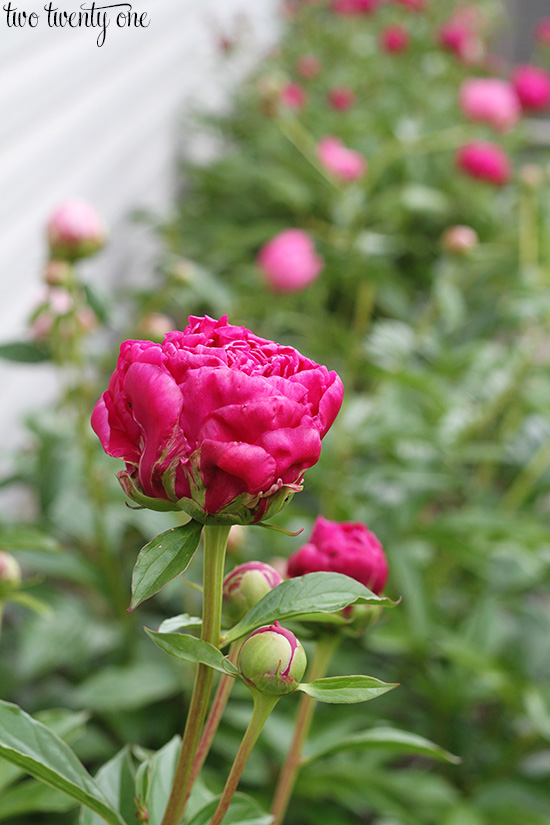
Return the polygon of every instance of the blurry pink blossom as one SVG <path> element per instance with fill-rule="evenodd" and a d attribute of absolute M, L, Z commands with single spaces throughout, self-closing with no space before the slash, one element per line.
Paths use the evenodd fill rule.
<path fill-rule="evenodd" d="M 469 78 L 462 83 L 459 93 L 459 102 L 463 112 L 469 119 L 486 123 L 499 131 L 507 131 L 516 125 L 521 115 L 521 106 L 517 95 L 512 85 L 505 81 L 493 78 Z"/>
<path fill-rule="evenodd" d="M 347 148 L 339 138 L 328 136 L 319 141 L 317 148 L 317 156 L 322 166 L 329 172 L 342 181 L 350 182 L 357 180 L 363 176 L 367 169 L 367 162 L 362 154 L 354 150 Z"/>
<path fill-rule="evenodd" d="M 329 91 L 327 97 L 330 104 L 335 110 L 340 110 L 344 111 L 353 107 L 356 101 L 355 93 L 348 87 L 343 86 L 334 88 Z"/>
<path fill-rule="evenodd" d="M 317 76 L 321 71 L 322 66 L 319 58 L 312 54 L 305 54 L 297 59 L 295 67 L 298 74 L 305 78 L 312 78 Z"/>
<path fill-rule="evenodd" d="M 268 285 L 276 292 L 293 292 L 302 290 L 313 282 L 322 270 L 324 263 L 323 259 L 316 254 L 312 240 L 306 232 L 298 229 L 288 229 L 280 233 L 263 246 L 258 255 L 257 262 Z"/>
<path fill-rule="evenodd" d="M 512 77 L 513 84 L 522 106 L 525 110 L 536 111 L 546 109 L 550 104 L 550 74 L 542 69 L 531 65 L 524 65 L 517 68 Z"/>
<path fill-rule="evenodd" d="M 73 261 L 93 254 L 104 246 L 106 238 L 106 231 L 103 223 L 97 212 L 88 202 L 78 199 L 72 199 L 65 202 L 55 209 L 47 222 L 47 231 L 49 244 L 52 257 Z"/>
<path fill-rule="evenodd" d="M 539 44 L 544 45 L 550 45 L 550 18 L 543 18 L 539 20 L 535 29 L 535 39 Z"/>
<path fill-rule="evenodd" d="M 467 21 L 458 16 L 451 19 L 440 27 L 437 34 L 438 43 L 443 48 L 453 53 L 463 62 L 470 64 L 480 60 L 482 58 L 484 50 L 483 45 L 475 28 Z"/>
<path fill-rule="evenodd" d="M 408 49 L 410 42 L 410 36 L 408 30 L 402 25 L 397 24 L 386 27 L 381 33 L 380 38 L 380 43 L 383 50 L 390 53 L 399 53 Z"/>
<path fill-rule="evenodd" d="M 279 97 L 280 103 L 287 108 L 297 111 L 301 110 L 306 105 L 307 99 L 306 93 L 300 85 L 295 83 L 289 83 L 280 90 Z"/>
<path fill-rule="evenodd" d="M 509 158 L 503 149 L 494 143 L 482 141 L 474 141 L 463 146 L 457 151 L 455 160 L 458 168 L 471 177 L 483 180 L 497 186 L 501 186 L 508 182 L 511 174 L 511 168 Z"/>
<path fill-rule="evenodd" d="M 340 15 L 349 16 L 369 14 L 374 13 L 380 4 L 381 0 L 332 0 L 331 8 L 333 12 Z"/>

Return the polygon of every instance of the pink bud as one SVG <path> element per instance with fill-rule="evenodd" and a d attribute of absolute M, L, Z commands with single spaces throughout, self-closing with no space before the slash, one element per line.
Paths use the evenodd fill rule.
<path fill-rule="evenodd" d="M 441 241 L 444 248 L 448 253 L 459 255 L 463 255 L 468 253 L 478 245 L 479 241 L 477 233 L 472 227 L 464 225 L 456 225 L 447 228 L 443 234 Z"/>
<path fill-rule="evenodd" d="M 387 27 L 381 32 L 380 39 L 381 48 L 388 53 L 401 53 L 408 49 L 410 42 L 410 36 L 408 30 L 403 26 L 396 24 Z"/>
<path fill-rule="evenodd" d="M 242 675 L 249 685 L 263 693 L 274 695 L 282 695 L 295 691 L 305 672 L 307 662 L 304 649 L 293 633 L 276 622 L 272 625 L 261 627 L 246 638 L 239 653 L 237 664 Z"/>
<path fill-rule="evenodd" d="M 300 85 L 295 83 L 289 83 L 280 90 L 279 97 L 280 103 L 285 107 L 292 110 L 299 111 L 306 105 L 307 99 L 306 93 Z"/>
<path fill-rule="evenodd" d="M 520 66 L 512 75 L 512 82 L 523 108 L 529 111 L 537 111 L 546 109 L 550 104 L 550 74 L 543 70 L 537 67 L 529 65 Z"/>
<path fill-rule="evenodd" d="M 257 262 L 263 274 L 268 285 L 276 292 L 292 292 L 299 291 L 310 285 L 317 278 L 323 267 L 324 263 L 322 258 L 316 254 L 312 240 L 306 232 L 298 229 L 288 229 L 280 233 L 262 247 L 257 258 Z"/>
<path fill-rule="evenodd" d="M 223 584 L 223 600 L 224 612 L 230 623 L 235 624 L 269 592 L 282 582 L 282 578 L 278 572 L 268 564 L 256 561 L 251 561 L 238 566 L 225 577 Z"/>
<path fill-rule="evenodd" d="M 319 516 L 315 523 L 309 542 L 291 556 L 288 562 L 288 576 L 294 577 L 313 572 L 333 572 L 345 574 L 357 580 L 377 594 L 383 590 L 388 576 L 388 564 L 381 544 L 375 535 L 362 523 L 354 522 L 334 522 Z"/>
<path fill-rule="evenodd" d="M 356 100 L 355 93 L 349 87 L 338 87 L 330 90 L 327 96 L 329 104 L 336 110 L 342 110 L 342 111 L 350 109 L 355 104 Z"/>
<path fill-rule="evenodd" d="M 550 45 L 550 18 L 542 18 L 537 24 L 535 31 L 535 38 L 538 43 L 542 45 L 546 46 Z"/>
<path fill-rule="evenodd" d="M 317 155 L 319 160 L 324 169 L 343 182 L 350 182 L 355 181 L 362 177 L 367 170 L 367 163 L 363 155 L 356 151 L 347 148 L 338 138 L 327 136 L 318 142 Z"/>
<path fill-rule="evenodd" d="M 48 239 L 52 257 L 74 261 L 94 254 L 104 246 L 106 239 L 106 233 L 103 223 L 94 208 L 84 200 L 73 199 L 67 201 L 58 207 L 52 214 L 47 224 Z"/>
<path fill-rule="evenodd" d="M 320 60 L 314 54 L 305 54 L 296 60 L 296 72 L 305 78 L 313 78 L 320 74 L 322 68 Z"/>
<path fill-rule="evenodd" d="M 462 62 L 470 64 L 480 60 L 483 54 L 483 46 L 477 33 L 473 30 L 471 26 L 459 19 L 450 19 L 447 23 L 442 25 L 438 31 L 438 42 L 441 47 L 455 54 Z"/>
<path fill-rule="evenodd" d="M 511 175 L 511 168 L 509 158 L 502 148 L 494 143 L 482 141 L 477 141 L 466 144 L 457 151 L 455 158 L 457 167 L 471 177 L 482 180 L 497 186 L 506 185 Z"/>
<path fill-rule="evenodd" d="M 507 131 L 517 124 L 521 114 L 521 106 L 517 95 L 512 85 L 502 80 L 491 78 L 469 78 L 462 83 L 459 93 L 459 103 L 464 113 L 469 119 L 487 123 L 498 131 Z"/>

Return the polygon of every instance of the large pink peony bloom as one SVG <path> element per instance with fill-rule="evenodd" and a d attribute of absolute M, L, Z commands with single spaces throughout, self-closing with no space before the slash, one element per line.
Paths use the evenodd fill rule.
<path fill-rule="evenodd" d="M 509 158 L 503 149 L 494 143 L 482 141 L 474 141 L 463 146 L 457 151 L 455 160 L 458 168 L 471 177 L 483 180 L 497 186 L 503 185 L 508 182 L 511 174 L 511 168 Z"/>
<path fill-rule="evenodd" d="M 328 136 L 319 141 L 317 149 L 317 155 L 320 162 L 324 169 L 340 180 L 345 182 L 349 182 L 357 180 L 363 176 L 367 169 L 367 163 L 363 155 L 356 151 L 346 147 L 341 140 L 335 137 Z"/>
<path fill-rule="evenodd" d="M 517 68 L 512 77 L 513 84 L 522 106 L 525 110 L 532 111 L 545 110 L 550 104 L 550 74 L 542 69 L 529 65 L 525 65 Z"/>
<path fill-rule="evenodd" d="M 459 103 L 464 113 L 469 119 L 486 123 L 499 131 L 507 131 L 517 124 L 521 114 L 521 107 L 519 99 L 512 85 L 505 81 L 493 78 L 469 78 L 462 83 L 459 93 Z"/>
<path fill-rule="evenodd" d="M 301 229 L 288 229 L 280 233 L 263 246 L 258 255 L 257 262 L 268 285 L 276 292 L 286 293 L 299 291 L 307 287 L 317 278 L 323 267 L 324 263 L 322 258 L 316 254 L 313 243 L 309 235 Z"/>
<path fill-rule="evenodd" d="M 381 593 L 386 583 L 388 575 L 388 566 L 382 545 L 374 534 L 362 523 L 330 521 L 320 516 L 316 520 L 309 542 L 290 557 L 288 561 L 288 576 L 294 577 L 313 572 L 333 572 L 345 574 L 357 580 L 377 594 Z"/>
<path fill-rule="evenodd" d="M 125 341 L 121 346 L 118 362 L 108 387 L 93 411 L 92 425 L 108 455 L 124 459 L 126 468 L 117 475 L 126 494 L 139 504 L 158 510 L 182 509 L 200 522 L 229 523 L 253 523 L 276 513 L 301 485 L 305 470 L 318 462 L 322 440 L 341 407 L 343 388 L 339 376 L 301 355 L 297 350 L 258 337 L 245 328 L 230 325 L 225 317 L 219 320 L 192 317 L 186 330 L 170 332 L 161 345 L 147 341 Z"/>
<path fill-rule="evenodd" d="M 52 257 L 57 259 L 68 260 L 75 260 L 92 255 L 104 246 L 106 239 L 106 232 L 103 222 L 95 210 L 88 202 L 78 199 L 72 199 L 66 201 L 56 208 L 49 218 L 47 225 L 48 240 Z"/>

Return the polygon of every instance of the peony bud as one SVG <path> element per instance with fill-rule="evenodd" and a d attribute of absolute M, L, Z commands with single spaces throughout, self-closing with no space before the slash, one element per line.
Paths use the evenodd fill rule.
<path fill-rule="evenodd" d="M 353 107 L 356 101 L 355 93 L 349 87 L 338 87 L 330 90 L 327 96 L 328 101 L 332 108 L 336 110 L 344 111 Z"/>
<path fill-rule="evenodd" d="M 457 152 L 455 158 L 456 164 L 459 169 L 471 177 L 485 181 L 496 186 L 507 184 L 511 174 L 511 168 L 509 158 L 503 149 L 494 143 L 482 141 L 475 141 L 462 146 Z"/>
<path fill-rule="evenodd" d="M 298 74 L 305 78 L 311 79 L 319 75 L 322 67 L 319 59 L 314 54 L 306 54 L 297 59 L 295 68 Z"/>
<path fill-rule="evenodd" d="M 237 664 L 242 675 L 248 684 L 262 693 L 273 695 L 283 695 L 294 691 L 303 677 L 307 663 L 305 651 L 292 632 L 283 627 L 276 621 L 273 625 L 262 627 L 250 634 L 244 642 L 239 653 Z"/>
<path fill-rule="evenodd" d="M 537 111 L 546 109 L 550 104 L 550 74 L 543 70 L 537 67 L 529 65 L 520 66 L 512 75 L 512 82 L 523 108 L 529 111 Z"/>
<path fill-rule="evenodd" d="M 91 256 L 97 252 L 106 244 L 106 231 L 102 221 L 93 207 L 84 200 L 73 199 L 65 202 L 54 211 L 47 224 L 48 241 L 52 257 L 73 262 L 79 259 Z"/>
<path fill-rule="evenodd" d="M 408 49 L 410 42 L 410 36 L 408 30 L 402 25 L 396 24 L 387 27 L 381 32 L 380 39 L 381 48 L 388 53 L 401 53 Z"/>
<path fill-rule="evenodd" d="M 71 267 L 67 262 L 54 259 L 51 259 L 46 265 L 44 272 L 44 280 L 49 286 L 56 287 L 65 287 L 70 283 L 71 277 Z"/>
<path fill-rule="evenodd" d="M 223 604 L 225 616 L 231 625 L 235 624 L 269 592 L 282 582 L 282 577 L 274 568 L 264 562 L 252 561 L 238 566 L 225 577 L 223 584 Z"/>
<path fill-rule="evenodd" d="M 308 286 L 317 278 L 323 267 L 323 259 L 316 254 L 313 242 L 307 233 L 298 229 L 289 229 L 280 233 L 261 248 L 257 257 L 257 263 L 263 274 L 266 282 L 275 292 L 287 293 L 300 291 Z"/>
<path fill-rule="evenodd" d="M 550 18 L 542 18 L 537 24 L 535 30 L 535 40 L 541 45 L 546 46 L 550 46 Z"/>
<path fill-rule="evenodd" d="M 289 83 L 280 90 L 279 96 L 279 100 L 282 106 L 294 111 L 299 111 L 303 109 L 307 102 L 307 96 L 305 91 L 299 84 L 293 83 Z"/>
<path fill-rule="evenodd" d="M 350 182 L 355 181 L 362 177 L 367 170 L 367 163 L 363 155 L 356 151 L 349 149 L 337 138 L 328 136 L 319 141 L 317 149 L 317 155 L 320 162 L 326 171 L 343 182 Z"/>
<path fill-rule="evenodd" d="M 457 255 L 465 255 L 475 248 L 479 242 L 479 238 L 476 231 L 472 227 L 464 225 L 456 225 L 447 228 L 443 234 L 441 240 L 443 248 L 449 253 Z"/>
<path fill-rule="evenodd" d="M 21 583 L 21 570 L 19 565 L 15 558 L 10 554 L 0 551 L 0 601 L 6 598 L 19 588 Z"/>
<path fill-rule="evenodd" d="M 470 78 L 462 83 L 459 94 L 459 102 L 464 114 L 471 120 L 487 123 L 498 131 L 507 131 L 516 125 L 521 115 L 521 105 L 518 97 L 512 85 L 502 80 L 491 78 Z"/>

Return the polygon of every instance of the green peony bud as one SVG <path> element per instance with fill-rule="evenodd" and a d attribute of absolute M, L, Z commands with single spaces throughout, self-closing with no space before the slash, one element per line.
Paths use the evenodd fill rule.
<path fill-rule="evenodd" d="M 238 657 L 238 667 L 245 680 L 260 692 L 274 696 L 287 694 L 294 691 L 303 677 L 307 663 L 305 651 L 292 632 L 282 627 L 276 622 L 272 625 L 262 627 L 255 631 L 244 641 Z"/>
<path fill-rule="evenodd" d="M 5 552 L 0 551 L 0 600 L 7 598 L 20 587 L 21 581 L 21 570 L 19 564 L 13 556 Z"/>
<path fill-rule="evenodd" d="M 251 561 L 238 566 L 225 577 L 223 585 L 223 603 L 224 613 L 230 625 L 235 624 L 270 591 L 282 582 L 282 578 L 276 570 L 266 563 Z"/>

